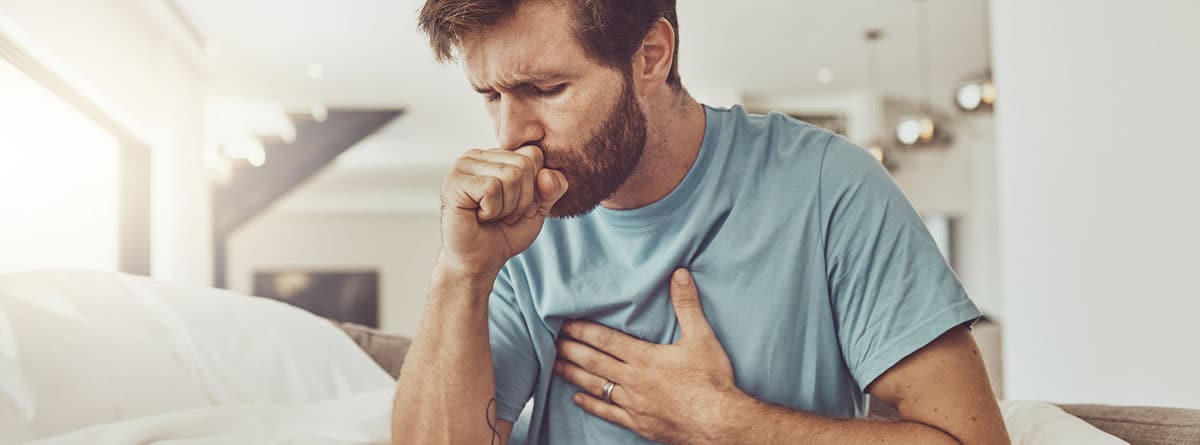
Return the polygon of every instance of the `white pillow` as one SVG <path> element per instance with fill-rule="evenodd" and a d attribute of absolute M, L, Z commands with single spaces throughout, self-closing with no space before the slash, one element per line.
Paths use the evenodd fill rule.
<path fill-rule="evenodd" d="M 189 409 L 235 404 L 316 402 L 394 386 L 394 381 L 335 325 L 304 311 L 278 302 L 215 289 L 177 287 L 130 275 L 99 272 L 51 271 L 0 275 L 0 432 L 0 445 L 57 435 L 94 425 Z"/>
<path fill-rule="evenodd" d="M 1019 445 L 1114 445 L 1128 443 L 1101 430 L 1049 403 L 1032 401 L 1004 401 L 999 404 L 1012 444 Z"/>

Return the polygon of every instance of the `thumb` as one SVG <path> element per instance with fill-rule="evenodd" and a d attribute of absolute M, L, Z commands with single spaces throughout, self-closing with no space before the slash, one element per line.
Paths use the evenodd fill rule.
<path fill-rule="evenodd" d="M 687 336 L 697 335 L 702 336 L 710 336 L 714 334 L 704 315 L 697 288 L 689 271 L 681 268 L 676 270 L 672 276 L 670 287 L 671 300 L 680 324 L 681 332 L 681 339 Z"/>
<path fill-rule="evenodd" d="M 538 207 L 538 214 L 544 217 L 549 215 L 552 208 L 567 192 L 569 185 L 564 175 L 557 170 L 543 169 L 538 172 L 536 183 L 540 200 Z"/>

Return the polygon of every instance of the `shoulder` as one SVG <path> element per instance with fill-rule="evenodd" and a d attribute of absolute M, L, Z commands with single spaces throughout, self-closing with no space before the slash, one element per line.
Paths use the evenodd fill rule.
<path fill-rule="evenodd" d="M 823 182 L 827 180 L 859 180 L 867 178 L 889 178 L 888 174 L 880 162 L 866 150 L 859 146 L 838 135 L 834 135 L 822 149 L 822 160 L 821 169 Z"/>
<path fill-rule="evenodd" d="M 755 114 L 749 112 L 739 105 L 728 108 L 714 108 L 713 110 L 721 114 L 725 123 L 724 127 L 732 134 L 729 135 L 735 143 L 762 143 L 775 151 L 782 152 L 821 150 L 835 135 L 829 131 L 779 112 L 770 112 L 766 114 Z"/>
<path fill-rule="evenodd" d="M 752 173 L 753 182 L 773 188 L 781 188 L 791 191 L 804 190 L 814 193 L 827 186 L 822 182 L 830 177 L 843 178 L 848 175 L 861 174 L 871 168 L 871 163 L 878 164 L 866 151 L 833 132 L 779 112 L 760 114 L 749 113 L 739 105 L 726 109 L 713 109 L 723 122 L 722 139 L 727 149 L 725 174 L 737 176 Z"/>
<path fill-rule="evenodd" d="M 819 172 L 819 192 L 824 202 L 829 205 L 845 204 L 845 198 L 854 197 L 860 200 L 872 201 L 894 199 L 902 195 L 891 176 L 879 161 L 864 149 L 840 136 L 834 136 L 823 149 Z"/>

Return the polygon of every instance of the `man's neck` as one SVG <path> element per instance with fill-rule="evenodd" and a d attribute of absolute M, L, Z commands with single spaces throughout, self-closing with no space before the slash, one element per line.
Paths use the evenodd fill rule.
<path fill-rule="evenodd" d="M 679 93 L 683 97 L 671 97 L 644 107 L 647 117 L 647 143 L 641 159 L 631 175 L 613 196 L 601 203 L 606 209 L 625 210 L 639 208 L 654 203 L 670 194 L 684 178 L 695 163 L 702 145 L 706 126 L 706 115 L 702 106 L 684 91 Z"/>

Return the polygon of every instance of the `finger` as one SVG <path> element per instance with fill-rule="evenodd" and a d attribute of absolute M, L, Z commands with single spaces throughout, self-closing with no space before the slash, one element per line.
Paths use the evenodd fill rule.
<path fill-rule="evenodd" d="M 569 185 L 564 175 L 557 170 L 543 169 L 538 173 L 537 180 L 537 185 L 539 196 L 539 208 L 538 213 L 542 216 L 549 216 L 552 208 L 562 197 L 568 191 Z"/>
<path fill-rule="evenodd" d="M 539 202 L 536 185 L 538 174 L 544 167 L 544 153 L 538 146 L 527 145 L 517 149 L 515 153 L 531 160 L 533 167 L 531 174 L 531 181 L 527 184 L 529 189 L 525 190 L 529 193 L 528 207 L 521 207 L 518 211 L 524 210 L 523 215 L 526 218 L 531 218 L 537 215 L 539 210 L 538 206 Z"/>
<path fill-rule="evenodd" d="M 591 373 L 580 367 L 566 360 L 556 360 L 554 367 L 555 372 L 571 383 L 583 389 L 596 397 L 603 399 L 603 388 L 610 380 L 603 378 Z M 625 398 L 624 387 L 618 382 L 614 381 L 615 385 L 610 395 L 612 402 L 617 405 L 624 406 Z"/>
<path fill-rule="evenodd" d="M 474 211 L 481 223 L 486 222 L 498 216 L 503 206 L 503 198 L 502 185 L 498 178 L 487 176 L 479 176 L 458 174 L 462 176 L 455 179 L 454 192 L 458 197 L 454 199 L 455 204 L 460 210 Z"/>
<path fill-rule="evenodd" d="M 544 153 L 539 147 L 532 145 L 524 145 L 513 152 L 526 157 L 534 162 L 533 166 L 536 171 L 544 168 Z"/>
<path fill-rule="evenodd" d="M 680 324 L 681 338 L 691 335 L 706 336 L 714 335 L 704 315 L 701 304 L 698 290 L 690 272 L 681 268 L 673 273 L 670 286 L 671 300 Z"/>
<path fill-rule="evenodd" d="M 588 413 L 633 431 L 634 425 L 632 417 L 627 411 L 620 407 L 612 404 L 609 404 L 598 398 L 587 393 L 576 393 L 573 397 L 574 402 Z"/>
<path fill-rule="evenodd" d="M 628 365 L 605 353 L 596 350 L 589 346 L 579 342 L 560 337 L 556 343 L 559 358 L 567 360 L 581 367 L 590 373 L 606 379 L 618 382 L 628 381 Z"/>
<path fill-rule="evenodd" d="M 643 358 L 653 348 L 652 344 L 641 340 L 624 333 L 593 322 L 581 320 L 572 320 L 563 324 L 561 332 L 573 339 L 580 341 L 625 362 Z"/>
<path fill-rule="evenodd" d="M 501 186 L 500 202 L 501 206 L 497 213 L 485 216 L 480 214 L 481 223 L 507 217 L 513 213 L 519 201 L 520 197 L 522 174 L 519 168 L 509 164 L 484 160 L 477 158 L 478 154 L 470 155 L 458 161 L 457 167 L 460 172 L 469 175 L 491 177 L 496 178 Z"/>
<path fill-rule="evenodd" d="M 527 148 L 523 146 L 521 150 L 511 151 L 497 149 L 470 154 L 473 158 L 488 162 L 509 165 L 520 170 L 520 176 L 515 185 L 517 189 L 517 195 L 514 209 L 506 218 L 504 222 L 510 224 L 517 222 L 525 215 L 534 211 L 536 194 L 535 189 L 535 182 L 537 173 L 541 168 L 541 152 L 535 147 Z"/>

